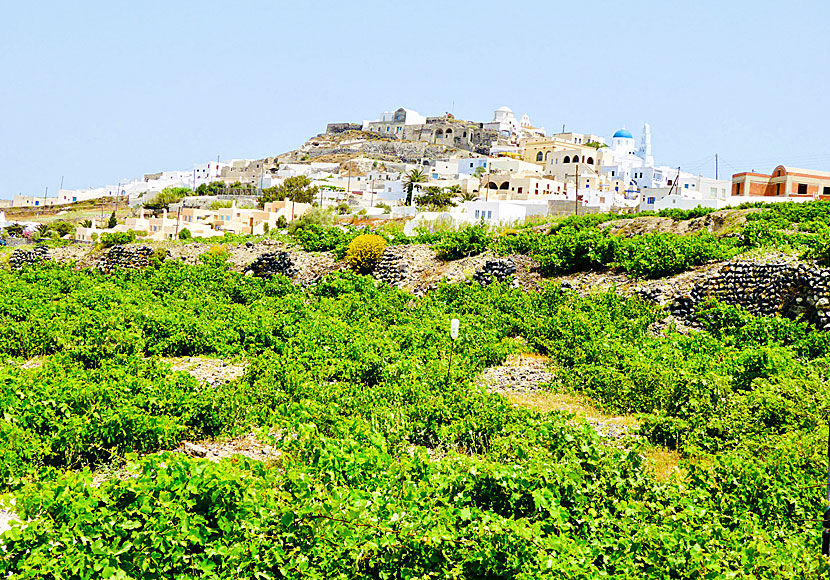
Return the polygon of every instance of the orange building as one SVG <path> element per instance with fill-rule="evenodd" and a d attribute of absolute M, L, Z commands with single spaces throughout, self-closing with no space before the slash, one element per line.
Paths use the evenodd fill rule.
<path fill-rule="evenodd" d="M 819 199 L 830 200 L 830 172 L 794 168 L 778 165 L 771 175 L 749 172 L 735 174 L 732 178 L 732 196 L 740 196 L 790 197 L 798 199 Z"/>

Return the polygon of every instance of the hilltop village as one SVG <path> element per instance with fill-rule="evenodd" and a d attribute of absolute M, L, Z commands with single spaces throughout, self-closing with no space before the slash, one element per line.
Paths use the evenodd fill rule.
<path fill-rule="evenodd" d="M 93 200 L 122 201 L 133 210 L 129 221 L 110 227 L 101 220 L 90 220 L 74 232 L 75 239 L 86 243 L 106 232 L 132 229 L 158 240 L 169 239 L 185 228 L 195 237 L 212 237 L 230 233 L 257 234 L 303 215 L 311 206 L 337 207 L 339 213 L 391 218 L 415 218 L 418 223 L 442 217 L 457 224 L 484 222 L 495 226 L 521 222 L 533 216 L 656 211 L 667 209 L 726 208 L 757 199 L 765 201 L 799 201 L 830 199 L 830 173 L 779 166 L 766 175 L 752 171 L 737 173 L 729 181 L 696 175 L 669 164 L 658 164 L 652 149 L 651 126 L 644 124 L 638 141 L 627 127 L 616 130 L 607 138 L 599 134 L 570 132 L 548 134 L 544 128 L 535 127 L 526 113 L 518 119 L 511 109 L 503 105 L 488 122 L 465 121 L 448 114 L 431 118 L 403 107 L 359 123 L 330 123 L 324 131 L 295 150 L 275 157 L 202 162 L 189 170 L 161 171 L 105 187 L 59 191 L 57 197 L 17 195 L 7 206 L 36 209 Z M 23 225 L 35 229 L 37 221 Z M 296 196 L 297 184 L 304 195 Z"/>

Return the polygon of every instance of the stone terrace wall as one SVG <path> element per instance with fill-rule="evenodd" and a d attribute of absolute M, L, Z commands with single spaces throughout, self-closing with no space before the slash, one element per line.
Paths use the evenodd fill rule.
<path fill-rule="evenodd" d="M 762 316 L 771 316 L 777 314 L 791 318 L 801 315 L 806 320 L 825 330 L 830 330 L 830 270 L 805 262 L 792 263 L 786 262 L 735 262 L 724 266 L 696 283 L 688 295 L 676 297 L 668 307 L 675 316 L 687 319 L 692 318 L 695 306 L 707 298 L 714 298 L 722 302 L 742 306 L 754 314 Z"/>
<path fill-rule="evenodd" d="M 46 246 L 38 246 L 31 250 L 26 250 L 18 249 L 13 252 L 9 260 L 10 269 L 20 269 L 26 266 L 32 266 L 42 264 L 43 262 L 51 259 L 49 251 Z"/>
<path fill-rule="evenodd" d="M 119 245 L 111 247 L 108 252 L 104 254 L 98 262 L 97 267 L 104 272 L 111 272 L 117 268 L 126 269 L 140 269 L 147 268 L 150 264 L 150 260 L 156 254 L 152 248 L 145 246 L 134 247 L 130 248 Z"/>

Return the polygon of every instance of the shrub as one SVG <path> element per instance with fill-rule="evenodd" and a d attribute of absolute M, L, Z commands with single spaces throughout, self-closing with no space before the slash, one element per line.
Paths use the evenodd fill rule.
<path fill-rule="evenodd" d="M 448 233 L 441 242 L 438 243 L 436 247 L 438 259 L 447 261 L 477 255 L 485 251 L 490 243 L 492 238 L 486 226 L 482 224 L 467 227 L 457 231 Z"/>
<path fill-rule="evenodd" d="M 811 259 L 816 260 L 820 265 L 830 266 L 830 240 L 825 239 L 817 243 L 817 244 L 810 248 L 801 255 L 801 259 Z"/>
<path fill-rule="evenodd" d="M 286 216 L 281 215 L 277 220 L 276 225 L 277 228 L 284 229 L 288 227 L 288 223 L 285 217 Z"/>
<path fill-rule="evenodd" d="M 349 243 L 345 258 L 346 262 L 351 269 L 357 273 L 366 274 L 372 271 L 380 260 L 386 247 L 386 240 L 381 236 L 374 234 L 363 234 L 356 237 Z"/>
<path fill-rule="evenodd" d="M 135 242 L 136 238 L 136 232 L 131 230 L 124 232 L 103 233 L 101 236 L 101 243 L 104 248 L 108 248 L 117 245 L 122 245 Z"/>
<path fill-rule="evenodd" d="M 188 228 L 183 228 L 183 229 L 179 231 L 178 238 L 181 240 L 190 240 L 192 237 L 192 235 Z"/>

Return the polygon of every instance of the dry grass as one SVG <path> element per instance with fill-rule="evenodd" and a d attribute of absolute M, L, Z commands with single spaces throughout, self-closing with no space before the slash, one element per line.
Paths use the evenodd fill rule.
<path fill-rule="evenodd" d="M 535 410 L 540 412 L 563 411 L 568 412 L 586 420 L 601 421 L 605 423 L 621 425 L 634 428 L 638 426 L 638 421 L 631 415 L 611 415 L 603 413 L 599 410 L 585 398 L 573 395 L 550 392 L 518 393 L 507 392 L 503 394 L 516 406 Z"/>
<path fill-rule="evenodd" d="M 674 476 L 681 478 L 683 477 L 683 472 L 679 466 L 680 456 L 677 452 L 660 448 L 653 448 L 642 452 L 654 474 L 655 478 L 659 481 L 665 482 L 670 480 Z"/>

